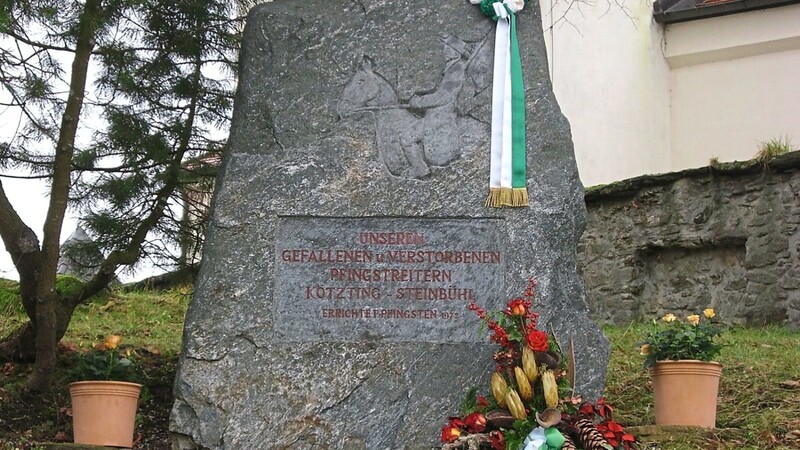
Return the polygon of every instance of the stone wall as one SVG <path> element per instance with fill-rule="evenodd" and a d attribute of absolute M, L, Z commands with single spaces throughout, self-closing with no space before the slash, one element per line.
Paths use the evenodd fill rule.
<path fill-rule="evenodd" d="M 617 324 L 656 317 L 668 312 L 690 314 L 712 306 L 725 320 L 745 324 L 784 324 L 797 329 L 800 325 L 800 151 L 775 158 L 767 164 L 759 161 L 720 164 L 709 167 L 662 175 L 641 177 L 587 190 L 586 199 L 589 215 L 588 225 L 578 247 L 580 267 L 587 286 L 590 309 L 596 319 Z"/>

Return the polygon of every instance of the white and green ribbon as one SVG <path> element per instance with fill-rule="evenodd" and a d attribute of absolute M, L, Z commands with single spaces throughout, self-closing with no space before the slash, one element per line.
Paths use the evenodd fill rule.
<path fill-rule="evenodd" d="M 495 52 L 492 110 L 490 184 L 490 192 L 486 202 L 486 206 L 499 208 L 528 206 L 528 198 L 526 184 L 526 173 L 525 100 L 519 48 L 517 43 L 515 13 L 521 9 L 522 0 L 491 1 L 491 6 L 497 21 Z M 485 13 L 484 5 L 490 2 L 484 1 L 481 6 Z"/>

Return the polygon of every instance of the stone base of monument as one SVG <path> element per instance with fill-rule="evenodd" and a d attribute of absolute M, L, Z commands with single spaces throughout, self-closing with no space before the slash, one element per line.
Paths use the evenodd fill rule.
<path fill-rule="evenodd" d="M 118 447 L 95 446 L 91 445 L 70 443 L 37 443 L 36 448 L 40 450 L 118 450 Z"/>

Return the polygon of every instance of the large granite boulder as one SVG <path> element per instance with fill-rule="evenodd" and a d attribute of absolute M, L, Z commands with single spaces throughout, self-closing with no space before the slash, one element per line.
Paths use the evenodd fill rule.
<path fill-rule="evenodd" d="M 534 1 L 517 17 L 526 83 L 530 208 L 486 209 L 494 23 L 466 1 L 283 1 L 259 5 L 249 15 L 241 57 L 241 72 L 228 153 L 220 173 L 195 296 L 188 312 L 171 421 L 174 449 L 427 449 L 436 444 L 443 420 L 455 412 L 468 387 L 488 384 L 494 346 L 477 335 L 479 321 L 466 308 L 472 299 L 492 310 L 524 292 L 529 277 L 539 281 L 541 322 L 565 345 L 572 338 L 577 354 L 577 389 L 588 398 L 602 393 L 609 346 L 601 331 L 589 318 L 582 281 L 576 270 L 576 244 L 585 224 L 585 210 L 568 127 L 551 90 L 538 6 Z"/>

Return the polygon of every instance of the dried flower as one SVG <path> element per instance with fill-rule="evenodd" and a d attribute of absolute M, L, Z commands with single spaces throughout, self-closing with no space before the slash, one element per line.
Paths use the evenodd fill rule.
<path fill-rule="evenodd" d="M 632 450 L 633 437 L 625 433 L 621 425 L 611 421 L 611 408 L 600 399 L 596 407 L 590 404 L 581 406 L 582 400 L 576 397 L 559 398 L 559 388 L 557 378 L 564 375 L 564 355 L 552 336 L 537 328 L 538 316 L 532 309 L 535 299 L 535 281 L 530 280 L 524 296 L 510 300 L 502 310 L 486 311 L 474 303 L 469 303 L 469 309 L 477 315 L 489 331 L 491 340 L 501 346 L 493 355 L 497 371 L 491 374 L 491 393 L 495 400 L 490 407 L 484 396 L 475 396 L 475 402 L 465 401 L 463 407 L 471 413 L 462 419 L 449 417 L 449 422 L 442 430 L 442 441 L 448 444 L 444 448 L 469 446 L 500 450 L 521 448 L 520 439 L 535 426 L 534 417 L 541 427 L 550 426 L 562 419 L 572 424 L 577 416 L 568 412 L 577 408 L 580 412 L 577 418 L 585 416 L 588 424 L 596 423 L 594 416 L 598 415 L 606 421 L 606 433 L 613 433 L 622 450 Z M 673 316 L 668 320 L 675 323 L 664 327 L 675 329 L 679 326 L 688 326 Z M 534 408 L 546 405 L 549 410 L 534 414 Z M 480 5 L 487 6 L 500 0 L 482 0 Z M 509 430 L 508 445 L 501 430 Z M 641 346 L 642 353 L 648 352 L 652 345 Z M 542 378 L 542 387 L 535 387 L 537 378 Z M 565 407 L 563 411 L 556 409 L 563 402 Z M 559 433 L 554 427 L 551 432 Z M 570 383 L 562 377 L 562 382 Z"/>
<path fill-rule="evenodd" d="M 515 377 L 519 391 L 520 396 L 525 400 L 529 400 L 533 398 L 533 389 L 523 369 L 518 366 L 514 368 Z"/>
<path fill-rule="evenodd" d="M 497 370 L 491 374 L 491 392 L 494 400 L 488 407 L 486 399 L 479 396 L 475 397 L 475 402 L 466 401 L 464 407 L 469 413 L 463 420 L 461 426 L 451 420 L 443 430 L 443 441 L 451 443 L 443 447 L 465 447 L 473 442 L 480 443 L 480 447 L 499 450 L 520 448 L 519 438 L 537 424 L 533 421 L 534 409 L 547 406 L 552 417 L 542 418 L 540 413 L 535 415 L 540 424 L 551 424 L 559 419 L 569 420 L 570 412 L 583 402 L 580 398 L 568 397 L 561 401 L 557 378 L 564 375 L 564 356 L 553 336 L 537 328 L 538 316 L 532 309 L 535 299 L 535 282 L 531 280 L 524 295 L 507 302 L 501 310 L 486 311 L 474 303 L 469 303 L 469 309 L 475 313 L 489 332 L 490 340 L 501 345 L 493 355 Z M 501 430 L 512 430 L 508 436 L 508 447 Z M 565 412 L 556 409 L 563 402 L 565 406 Z M 588 414 L 595 415 L 593 406 L 589 406 Z M 543 378 L 541 387 L 536 384 L 538 378 Z M 599 411 L 609 411 L 608 419 L 610 419 L 610 407 Z M 569 385 L 565 376 L 561 381 Z M 633 450 L 629 446 L 624 450 Z"/>
<path fill-rule="evenodd" d="M 546 405 L 550 408 L 554 408 L 559 405 L 558 387 L 555 379 L 555 375 L 553 371 L 548 369 L 542 373 L 542 383 L 545 400 Z"/>
<path fill-rule="evenodd" d="M 526 376 L 530 382 L 534 382 L 538 377 L 538 369 L 537 364 L 535 360 L 535 356 L 533 352 L 530 348 L 526 347 L 522 349 L 522 366 Z"/>
<path fill-rule="evenodd" d="M 506 444 L 504 434 L 500 431 L 496 430 L 489 433 L 489 440 L 493 450 L 505 450 Z"/>
<path fill-rule="evenodd" d="M 508 388 L 507 382 L 499 372 L 494 372 L 491 377 L 491 387 L 492 393 L 496 401 L 500 407 L 506 406 L 505 405 L 506 392 Z"/>
<path fill-rule="evenodd" d="M 524 407 L 519 395 L 516 390 L 511 389 L 510 388 L 506 394 L 505 399 L 506 405 L 509 410 L 514 418 L 518 420 L 523 420 L 527 418 L 527 414 Z"/>
<path fill-rule="evenodd" d="M 487 425 L 487 420 L 483 413 L 478 412 L 474 412 L 466 416 L 464 419 L 467 431 L 470 433 L 479 433 L 484 431 Z"/>
<path fill-rule="evenodd" d="M 461 434 L 461 430 L 457 427 L 448 424 L 442 428 L 441 437 L 441 443 L 450 443 L 454 442 L 459 438 Z"/>

